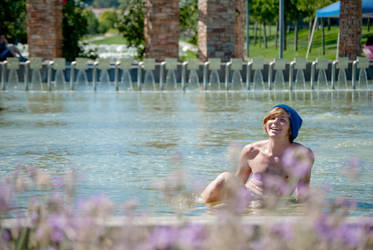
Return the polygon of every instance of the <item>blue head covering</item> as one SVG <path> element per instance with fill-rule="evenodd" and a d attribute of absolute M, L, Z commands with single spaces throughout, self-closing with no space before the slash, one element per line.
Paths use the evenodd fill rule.
<path fill-rule="evenodd" d="M 290 118 L 289 117 L 291 128 L 291 132 L 290 141 L 293 142 L 293 140 L 297 137 L 299 129 L 300 129 L 302 124 L 302 120 L 298 113 L 291 107 L 287 105 L 283 104 L 277 104 L 279 105 L 275 105 L 272 109 L 278 107 L 283 109 L 289 114 Z"/>

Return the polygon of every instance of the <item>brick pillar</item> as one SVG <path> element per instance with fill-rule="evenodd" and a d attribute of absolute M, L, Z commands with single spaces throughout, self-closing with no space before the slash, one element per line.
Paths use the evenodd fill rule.
<path fill-rule="evenodd" d="M 167 57 L 178 58 L 179 23 L 179 0 L 146 0 L 145 5 L 146 9 L 144 19 L 145 52 L 145 57 L 150 58 L 154 58 L 158 61 L 163 61 Z"/>
<path fill-rule="evenodd" d="M 245 28 L 246 22 L 245 24 L 246 8 L 246 1 L 244 0 L 236 0 L 236 4 L 235 11 L 236 9 L 235 22 L 235 40 L 234 57 L 236 58 L 240 58 L 244 59 L 245 55 L 245 46 L 244 48 L 245 40 Z"/>
<path fill-rule="evenodd" d="M 199 56 L 202 61 L 205 61 L 209 58 L 220 58 L 224 61 L 228 61 L 232 58 L 235 57 L 243 58 L 244 54 L 244 27 L 245 7 L 244 0 L 199 0 L 198 4 L 199 12 L 198 35 Z"/>
<path fill-rule="evenodd" d="M 27 37 L 29 49 L 29 57 L 41 57 L 48 60 L 62 56 L 62 31 L 63 9 L 62 0 L 27 0 L 26 8 L 27 14 Z"/>
<path fill-rule="evenodd" d="M 339 52 L 338 52 L 340 57 L 348 57 L 353 60 L 357 58 L 356 57 L 361 55 L 361 43 L 362 21 L 362 0 L 340 0 L 340 22 L 339 27 L 340 31 Z"/>

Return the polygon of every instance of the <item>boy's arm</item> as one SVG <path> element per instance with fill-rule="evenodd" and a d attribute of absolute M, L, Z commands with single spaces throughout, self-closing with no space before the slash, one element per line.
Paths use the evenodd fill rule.
<path fill-rule="evenodd" d="M 296 197 L 297 201 L 303 201 L 307 198 L 308 194 L 309 187 L 310 183 L 312 166 L 313 166 L 314 162 L 314 156 L 313 152 L 309 149 L 307 149 L 309 158 L 310 165 L 309 170 L 305 176 L 298 181 L 295 192 L 296 192 Z"/>
<path fill-rule="evenodd" d="M 236 176 L 240 178 L 243 184 L 245 184 L 247 181 L 252 171 L 250 166 L 249 165 L 248 161 L 254 158 L 259 152 L 259 150 L 255 148 L 252 144 L 248 144 L 250 145 L 245 146 L 241 152 L 240 157 L 239 167 L 235 174 Z"/>

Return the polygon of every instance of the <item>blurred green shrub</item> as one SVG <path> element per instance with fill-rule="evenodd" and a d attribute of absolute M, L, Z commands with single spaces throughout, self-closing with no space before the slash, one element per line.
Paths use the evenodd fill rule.
<path fill-rule="evenodd" d="M 68 61 L 73 61 L 77 57 L 91 57 L 85 53 L 83 47 L 79 42 L 84 35 L 88 33 L 88 22 L 87 17 L 84 13 L 83 5 L 84 6 L 83 1 L 79 0 L 69 0 L 64 3 L 63 10 L 63 57 Z"/>
<path fill-rule="evenodd" d="M 179 1 L 180 9 L 180 30 L 183 35 L 188 38 L 187 42 L 197 45 L 198 33 L 198 1 L 196 0 L 181 0 Z"/>
<path fill-rule="evenodd" d="M 113 10 L 107 10 L 100 15 L 98 19 L 98 32 L 101 33 L 105 33 L 112 29 L 116 28 L 116 25 L 118 21 L 118 17 L 117 13 Z"/>
<path fill-rule="evenodd" d="M 144 30 L 144 16 L 145 4 L 143 0 L 120 0 L 120 4 L 121 12 L 120 16 L 118 20 L 118 25 L 117 27 L 119 31 L 128 42 L 128 47 L 135 47 L 137 50 L 138 58 L 141 59 L 143 58 L 145 52 L 145 48 L 144 43 L 145 45 Z"/>
<path fill-rule="evenodd" d="M 98 32 L 98 28 L 99 24 L 98 20 L 96 16 L 90 8 L 86 8 L 85 10 L 84 8 L 83 14 L 86 18 L 88 23 L 88 33 L 92 35 L 93 34 L 97 34 Z"/>
<path fill-rule="evenodd" d="M 0 33 L 6 35 L 8 42 L 15 44 L 19 42 L 23 43 L 27 43 L 27 37 L 26 24 L 25 26 L 26 20 L 26 0 L 1 0 L 0 15 Z"/>

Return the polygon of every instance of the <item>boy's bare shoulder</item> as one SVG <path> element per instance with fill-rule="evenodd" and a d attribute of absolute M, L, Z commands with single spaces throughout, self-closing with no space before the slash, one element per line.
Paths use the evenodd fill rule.
<path fill-rule="evenodd" d="M 245 145 L 245 148 L 244 146 L 243 151 L 248 151 L 257 150 L 263 147 L 268 141 L 269 140 L 260 140 L 262 141 L 258 141 Z"/>
<path fill-rule="evenodd" d="M 303 145 L 299 143 L 293 143 L 292 146 L 292 148 L 299 152 L 303 152 L 307 153 L 310 158 L 311 158 L 313 162 L 314 160 L 314 156 L 313 152 L 310 148 Z"/>
<path fill-rule="evenodd" d="M 299 143 L 294 142 L 292 145 L 293 148 L 296 149 L 303 149 L 307 151 L 311 152 L 313 151 L 309 148 Z"/>
<path fill-rule="evenodd" d="M 261 141 L 257 141 L 248 145 L 252 145 L 250 146 L 260 148 L 262 147 L 269 142 L 267 141 L 269 140 L 259 140 Z"/>

